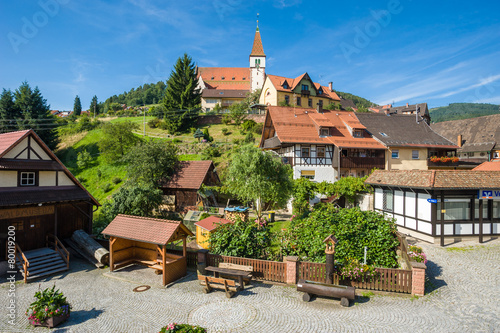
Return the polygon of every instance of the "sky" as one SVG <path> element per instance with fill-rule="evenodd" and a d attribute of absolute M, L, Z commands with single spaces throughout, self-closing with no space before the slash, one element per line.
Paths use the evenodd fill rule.
<path fill-rule="evenodd" d="M 0 2 L 0 88 L 15 90 L 26 80 L 32 87 L 38 86 L 51 109 L 72 110 L 75 96 L 79 94 L 83 108 L 87 109 L 94 94 L 101 101 L 144 84 L 167 80 L 177 59 L 186 52 L 200 67 L 247 67 L 259 13 L 259 27 L 267 60 L 266 73 L 293 78 L 307 72 L 314 81 L 326 85 L 331 81 L 335 90 L 356 94 L 380 105 L 388 104 L 399 105 L 427 102 L 430 107 L 445 106 L 452 102 L 500 103 L 500 1 L 427 1 L 423 0 L 355 1 L 270 0 L 256 1 L 230 0 L 195 1 L 125 0 L 118 1 L 34 0 Z"/>

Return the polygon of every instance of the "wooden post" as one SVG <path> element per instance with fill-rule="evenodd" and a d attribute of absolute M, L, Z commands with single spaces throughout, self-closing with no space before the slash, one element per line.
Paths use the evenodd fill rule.
<path fill-rule="evenodd" d="M 479 199 L 479 243 L 483 243 L 483 199 Z"/>
<path fill-rule="evenodd" d="M 57 229 L 58 223 L 58 217 L 57 210 L 58 206 L 56 204 L 54 207 L 55 212 L 54 210 L 55 219 L 54 234 L 57 238 L 58 234 L 58 227 Z"/>
<path fill-rule="evenodd" d="M 166 284 L 166 245 L 162 245 L 162 278 L 163 286 L 167 285 Z"/>
<path fill-rule="evenodd" d="M 110 272 L 112 272 L 114 268 L 114 261 L 113 250 L 113 246 L 116 240 L 116 238 L 114 237 L 110 237 L 109 244 L 109 249 L 110 253 L 109 257 L 110 267 Z"/>
<path fill-rule="evenodd" d="M 444 204 L 444 191 L 441 191 L 441 206 L 440 204 L 441 210 L 441 219 L 440 217 L 441 223 L 440 242 L 440 246 L 444 246 L 444 211 L 445 213 Z"/>
<path fill-rule="evenodd" d="M 183 257 L 186 257 L 186 261 L 187 259 L 187 246 L 186 237 L 184 237 L 183 240 Z"/>

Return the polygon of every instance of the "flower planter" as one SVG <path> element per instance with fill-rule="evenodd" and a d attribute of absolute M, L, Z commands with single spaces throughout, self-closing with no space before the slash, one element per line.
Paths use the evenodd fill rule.
<path fill-rule="evenodd" d="M 40 326 L 45 327 L 52 328 L 62 323 L 68 319 L 70 315 L 71 314 L 67 314 L 67 315 L 60 316 L 47 318 L 45 321 L 38 323 L 37 323 L 34 321 L 30 321 L 30 324 L 36 327 L 36 326 Z"/>

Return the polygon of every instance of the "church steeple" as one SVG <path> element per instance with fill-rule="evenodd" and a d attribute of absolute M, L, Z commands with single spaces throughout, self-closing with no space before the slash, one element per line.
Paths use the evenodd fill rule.
<path fill-rule="evenodd" d="M 249 57 L 250 64 L 251 78 L 251 88 L 252 92 L 258 89 L 262 88 L 264 82 L 265 76 L 265 67 L 266 55 L 265 55 L 259 29 L 258 22 L 259 22 L 257 18 L 257 26 L 255 34 L 254 39 L 253 45 L 251 53 Z"/>

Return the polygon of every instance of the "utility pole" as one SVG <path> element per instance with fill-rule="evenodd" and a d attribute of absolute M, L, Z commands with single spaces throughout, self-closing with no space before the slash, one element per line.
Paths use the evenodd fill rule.
<path fill-rule="evenodd" d="M 146 120 L 145 118 L 146 114 L 146 110 L 143 104 L 143 118 L 144 116 L 143 120 L 144 136 L 145 138 L 146 134 Z"/>

